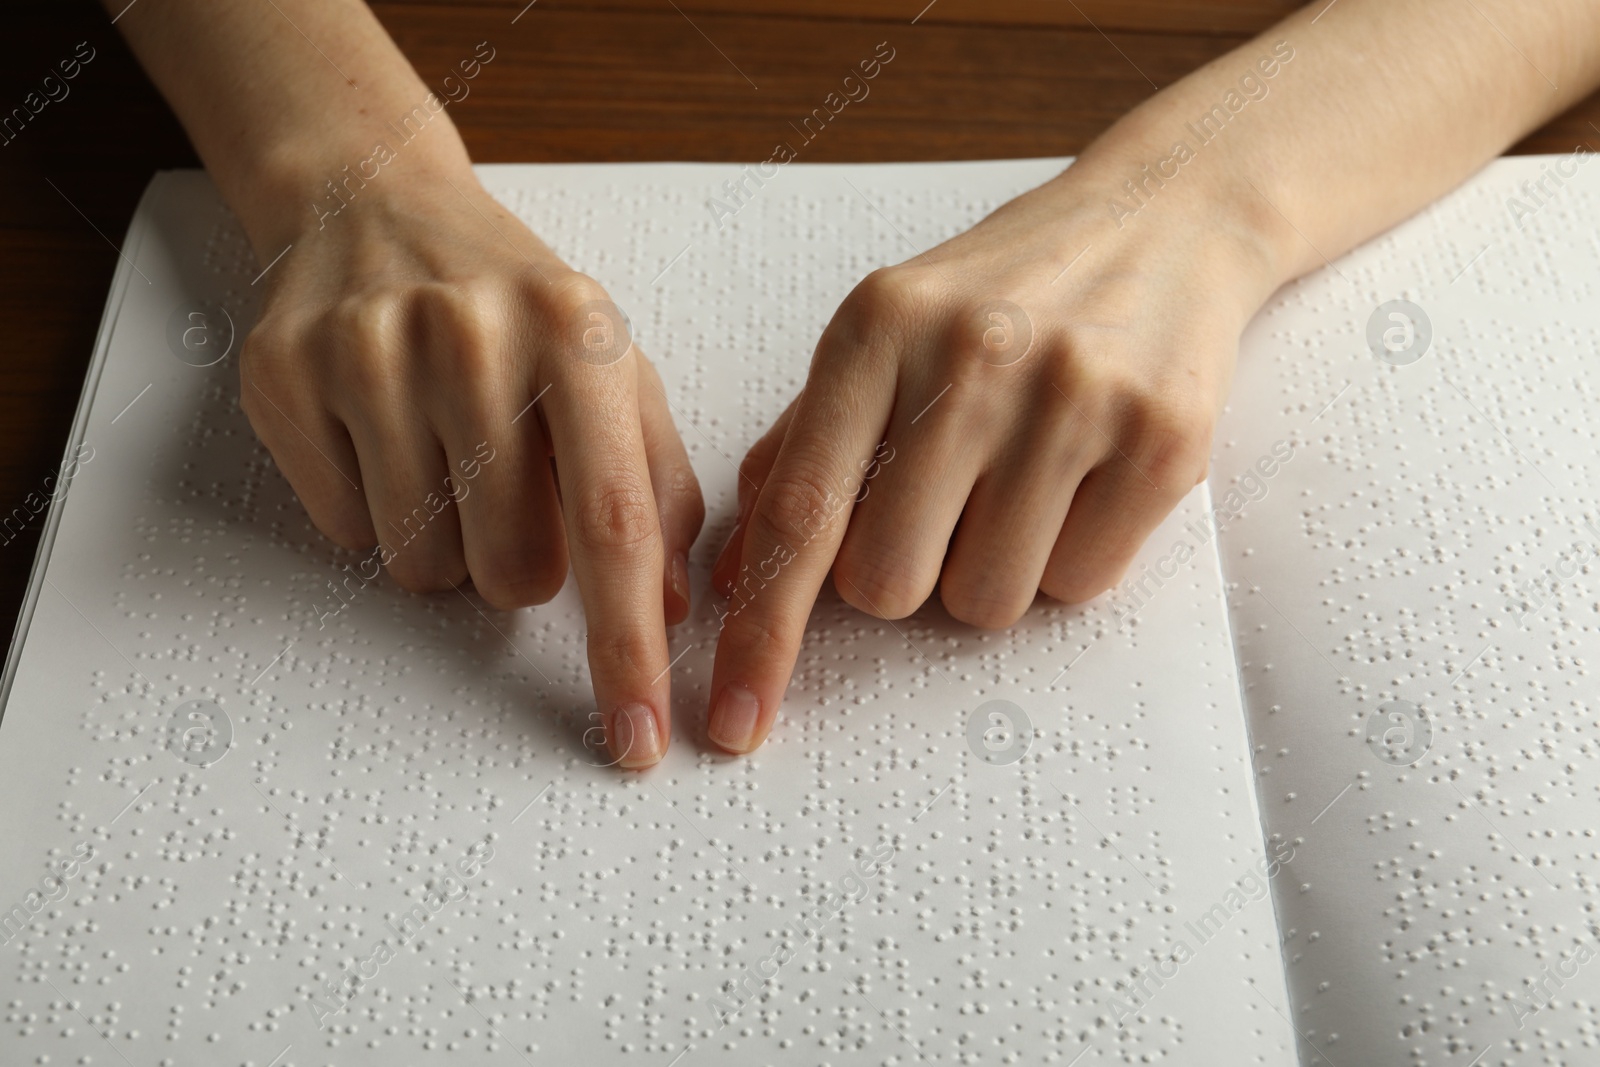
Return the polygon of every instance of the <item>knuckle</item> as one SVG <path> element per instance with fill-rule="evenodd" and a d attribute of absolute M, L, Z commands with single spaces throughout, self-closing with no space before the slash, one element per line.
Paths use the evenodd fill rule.
<path fill-rule="evenodd" d="M 961 299 L 953 309 L 950 318 L 950 347 L 962 356 L 975 357 L 983 363 L 1013 362 L 1034 348 L 1032 321 L 1023 307 L 998 295 L 985 295 L 980 298 L 968 297 Z"/>
<path fill-rule="evenodd" d="M 1129 458 L 1147 471 L 1152 480 L 1165 489 L 1189 489 L 1205 475 L 1211 436 L 1211 420 L 1202 406 L 1185 396 L 1164 392 L 1137 395 L 1129 401 L 1126 419 Z"/>
<path fill-rule="evenodd" d="M 843 505 L 843 499 L 827 486 L 827 480 L 815 466 L 801 464 L 770 480 L 762 491 L 756 510 L 755 520 L 765 524 L 765 532 L 775 540 L 783 540 L 798 534 L 814 536 Z"/>
<path fill-rule="evenodd" d="M 926 598 L 928 583 L 912 569 L 910 561 L 879 546 L 862 547 L 847 540 L 835 562 L 833 574 L 841 597 L 862 611 L 882 619 L 902 619 L 915 612 Z"/>
<path fill-rule="evenodd" d="M 389 345 L 399 340 L 403 329 L 403 319 L 407 309 L 407 298 L 397 291 L 387 290 L 368 290 L 344 297 L 332 307 L 329 317 L 331 325 L 345 343 L 359 345 Z"/>
<path fill-rule="evenodd" d="M 657 642 L 641 631 L 625 630 L 603 634 L 591 628 L 588 638 L 588 651 L 592 673 L 596 676 L 622 680 L 654 677 L 665 664 L 664 651 Z"/>
<path fill-rule="evenodd" d="M 539 300 L 548 315 L 560 323 L 575 321 L 580 318 L 587 305 L 599 301 L 610 301 L 610 297 L 605 288 L 593 278 L 580 272 L 573 271 L 549 285 L 541 287 Z"/>
<path fill-rule="evenodd" d="M 1080 357 L 1083 349 L 1072 337 L 1062 336 L 1042 342 L 1042 363 L 1044 371 L 1043 395 L 1047 401 L 1066 406 L 1070 412 L 1074 407 L 1087 411 L 1089 406 L 1098 407 L 1116 388 L 1115 381 L 1103 365 Z"/>
<path fill-rule="evenodd" d="M 249 370 L 256 375 L 272 373 L 279 363 L 284 352 L 289 349 L 287 332 L 277 325 L 276 320 L 262 319 L 245 337 L 241 346 L 241 363 Z"/>
<path fill-rule="evenodd" d="M 686 464 L 674 464 L 664 475 L 661 495 L 665 498 L 680 502 L 679 506 L 683 508 L 684 524 L 688 529 L 690 541 L 697 535 L 703 525 L 706 513 L 701 487 L 692 468 Z"/>
<path fill-rule="evenodd" d="M 659 534 L 659 520 L 650 493 L 645 487 L 627 479 L 616 479 L 583 488 L 578 492 L 573 515 L 574 539 L 579 547 L 591 553 L 641 548 Z"/>
<path fill-rule="evenodd" d="M 798 645 L 800 637 L 794 624 L 755 610 L 736 610 L 741 607 L 736 600 L 732 605 L 720 638 L 721 643 L 739 656 L 755 662 L 771 662 L 784 659 Z"/>
<path fill-rule="evenodd" d="M 952 617 L 963 623 L 985 630 L 1004 630 L 1015 624 L 1022 616 L 1033 599 L 1031 594 L 1007 597 L 992 587 L 988 588 L 959 576 L 947 577 L 940 584 L 940 600 Z"/>
<path fill-rule="evenodd" d="M 921 320 L 942 302 L 938 277 L 925 268 L 903 264 L 874 270 L 861 280 L 842 303 L 827 331 L 840 341 L 864 344 L 877 334 L 901 330 L 909 324 Z"/>
<path fill-rule="evenodd" d="M 600 284 L 584 274 L 572 271 L 551 285 L 545 286 L 535 299 L 551 349 L 576 360 L 558 360 L 558 367 L 574 368 L 578 363 L 599 366 L 611 366 L 638 352 L 633 343 L 632 329 L 623 311 Z"/>
<path fill-rule="evenodd" d="M 927 302 L 933 294 L 934 277 L 920 267 L 901 264 L 877 269 L 868 274 L 857 286 L 851 295 L 866 305 L 868 310 L 878 311 L 916 306 Z"/>
<path fill-rule="evenodd" d="M 340 547 L 351 550 L 363 550 L 371 547 L 377 539 L 364 503 L 353 492 L 340 493 L 336 490 L 329 498 L 313 498 L 305 494 L 299 494 L 310 516 L 321 533 Z"/>
<path fill-rule="evenodd" d="M 428 594 L 440 592 L 457 587 L 467 576 L 466 566 L 460 558 L 452 559 L 420 553 L 402 554 L 389 562 L 388 570 L 398 585 L 407 591 L 416 594 Z"/>
<path fill-rule="evenodd" d="M 395 386 L 397 377 L 394 372 L 402 350 L 404 309 L 400 297 L 390 294 L 364 294 L 343 299 L 332 311 L 330 321 L 338 354 L 337 366 L 342 383 L 359 396 L 368 396 L 389 391 Z"/>
<path fill-rule="evenodd" d="M 514 561 L 497 561 L 472 571 L 473 584 L 483 598 L 496 609 L 506 611 L 548 603 L 560 590 L 566 578 L 566 558 L 546 557 Z"/>
<path fill-rule="evenodd" d="M 740 487 L 753 483 L 760 486 L 770 468 L 771 458 L 762 447 L 764 438 L 751 448 L 740 462 L 738 468 Z"/>
<path fill-rule="evenodd" d="M 760 495 L 776 461 L 777 453 L 783 442 L 783 436 L 769 431 L 754 443 L 739 463 L 738 470 L 738 490 L 741 509 L 745 507 L 747 494 Z"/>
<path fill-rule="evenodd" d="M 415 297 L 426 351 L 441 364 L 451 387 L 456 388 L 463 383 L 470 389 L 492 381 L 499 375 L 497 339 L 501 336 L 501 298 L 494 288 L 482 283 L 459 285 L 430 285 L 420 288 Z"/>
<path fill-rule="evenodd" d="M 958 301 L 952 309 L 948 325 L 947 347 L 953 356 L 965 364 L 973 356 L 981 354 L 984 349 L 985 336 L 989 328 L 987 313 L 990 309 L 982 302 L 966 296 Z"/>
<path fill-rule="evenodd" d="M 1053 599 L 1066 604 L 1080 604 L 1091 600 L 1115 586 L 1123 571 L 1121 567 L 1092 566 L 1088 567 L 1058 565 L 1054 559 L 1041 580 L 1040 587 L 1041 592 Z"/>
<path fill-rule="evenodd" d="M 365 521 L 341 515 L 331 515 L 317 523 L 318 529 L 330 540 L 340 547 L 349 550 L 358 551 L 370 548 L 375 541 L 375 537 L 370 527 Z"/>

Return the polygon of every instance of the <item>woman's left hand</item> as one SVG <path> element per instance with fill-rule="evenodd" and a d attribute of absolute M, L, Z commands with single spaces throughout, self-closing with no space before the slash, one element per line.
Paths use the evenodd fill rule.
<path fill-rule="evenodd" d="M 908 262 L 871 273 L 842 303 L 817 345 L 805 389 L 749 452 L 740 469 L 738 525 L 712 572 L 717 591 L 730 597 L 713 673 L 709 738 L 723 749 L 748 753 L 765 739 L 787 686 L 815 597 L 830 570 L 842 599 L 875 616 L 897 620 L 915 611 L 938 586 L 943 604 L 956 619 L 987 628 L 1009 627 L 1041 592 L 1068 603 L 1090 599 L 1118 581 L 1147 535 L 1205 475 L 1212 429 L 1225 395 L 1242 326 L 1273 287 L 1248 224 L 1172 226 L 1172 214 L 1112 226 L 1086 172 L 1075 169 L 1009 204 L 971 230 Z"/>

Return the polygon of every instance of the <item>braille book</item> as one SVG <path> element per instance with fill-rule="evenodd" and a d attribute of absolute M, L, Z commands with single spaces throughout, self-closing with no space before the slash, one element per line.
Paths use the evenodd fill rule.
<path fill-rule="evenodd" d="M 754 180 L 728 165 L 484 166 L 484 183 L 568 261 L 604 282 L 657 366 L 707 497 L 708 523 L 694 554 L 692 618 L 670 634 L 675 717 L 670 753 L 650 772 L 621 772 L 598 745 L 581 610 L 571 585 L 548 606 L 502 614 L 470 590 L 413 597 L 319 534 L 240 412 L 238 358 L 269 263 L 259 262 L 203 173 L 158 174 L 130 225 L 67 452 L 27 501 L 4 502 L 0 538 L 48 509 L 47 526 L 6 670 L 0 734 L 0 943 L 7 980 L 0 1060 L 7 1064 L 430 1065 L 1283 1064 L 1349 1066 L 1593 1062 L 1600 988 L 1595 907 L 1600 883 L 1600 734 L 1592 666 L 1599 652 L 1600 173 L 1577 155 L 1500 161 L 1418 217 L 1279 292 L 1248 329 L 1209 476 L 1150 539 L 1121 586 L 1085 606 L 1040 600 L 1010 631 L 971 630 L 931 603 L 906 620 L 878 621 L 823 590 L 772 738 L 752 757 L 726 757 L 704 741 L 704 711 L 720 611 L 707 568 L 734 524 L 736 463 L 802 384 L 815 339 L 842 298 L 869 270 L 915 256 L 1061 168 L 1066 160 L 845 166 L 786 163 Z"/>

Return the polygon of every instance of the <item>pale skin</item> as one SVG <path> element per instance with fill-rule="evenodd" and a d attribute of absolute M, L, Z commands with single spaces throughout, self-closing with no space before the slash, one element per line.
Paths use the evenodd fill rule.
<path fill-rule="evenodd" d="M 719 592 L 745 585 L 719 636 L 706 733 L 724 751 L 753 752 L 773 728 L 817 594 L 830 575 L 844 600 L 883 619 L 908 616 L 935 593 L 958 621 L 995 629 L 1013 625 L 1038 595 L 1079 603 L 1115 586 L 1147 535 L 1203 476 L 1243 327 L 1277 288 L 1411 215 L 1600 83 L 1600 3 L 1595 0 L 1323 0 L 1157 94 L 1106 131 L 1066 173 L 1004 206 L 965 234 L 861 281 L 819 338 L 806 387 L 744 459 L 737 527 L 712 573 Z M 446 110 L 335 218 L 319 221 L 307 202 L 392 135 L 384 120 L 408 112 L 430 92 L 359 0 L 277 0 L 277 5 L 190 0 L 143 0 L 117 23 L 182 121 L 265 266 L 287 246 L 241 356 L 241 404 L 316 525 L 340 546 L 368 549 L 485 442 L 495 451 L 464 496 L 387 564 L 396 582 L 419 593 L 472 583 L 490 604 L 507 610 L 548 601 L 572 570 L 585 607 L 596 702 L 620 767 L 649 767 L 666 751 L 670 710 L 666 629 L 690 611 L 686 556 L 703 524 L 703 502 L 655 372 L 636 345 L 610 363 L 583 358 L 578 341 L 602 286 L 571 269 L 478 185 Z M 1108 207 L 1160 160 L 1249 73 L 1267 87 L 1129 216 Z M 996 358 L 986 330 L 996 299 L 1023 309 L 1033 341 L 1021 359 Z M 865 470 L 871 492 L 854 503 Z"/>

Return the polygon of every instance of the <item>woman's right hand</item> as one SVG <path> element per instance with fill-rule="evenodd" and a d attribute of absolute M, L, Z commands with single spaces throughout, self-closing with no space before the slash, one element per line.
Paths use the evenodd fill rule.
<path fill-rule="evenodd" d="M 263 264 L 286 242 L 291 250 L 267 272 L 265 305 L 241 353 L 241 404 L 320 531 L 346 549 L 369 550 L 402 587 L 415 592 L 450 590 L 469 578 L 489 604 L 506 610 L 548 601 L 563 584 L 570 559 L 585 610 L 595 696 L 613 758 L 625 768 L 649 766 L 666 751 L 670 719 L 666 624 L 682 621 L 690 609 L 686 555 L 705 517 L 701 495 L 655 370 L 632 342 L 626 321 L 600 284 L 566 265 L 480 186 L 465 160 L 441 163 L 401 151 L 337 214 L 305 213 L 256 247 Z"/>

